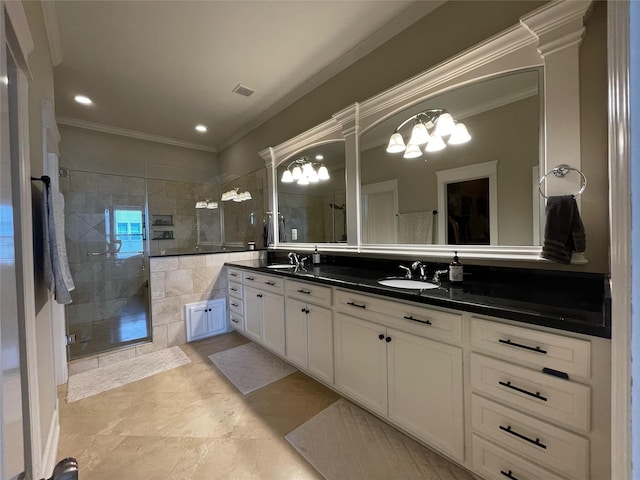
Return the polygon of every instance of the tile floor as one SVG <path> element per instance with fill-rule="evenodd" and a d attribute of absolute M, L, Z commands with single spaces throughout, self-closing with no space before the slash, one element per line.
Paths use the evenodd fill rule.
<path fill-rule="evenodd" d="M 66 386 L 59 388 L 61 433 L 58 457 L 74 456 L 79 462 L 81 480 L 106 480 L 205 479 L 209 480 L 280 479 L 323 479 L 289 444 L 284 436 L 338 399 L 337 394 L 299 372 L 252 393 L 244 397 L 213 365 L 207 355 L 246 343 L 242 336 L 232 333 L 181 346 L 193 363 L 69 404 L 65 403 Z"/>
<path fill-rule="evenodd" d="M 193 362 L 188 364 L 70 404 L 66 403 L 66 385 L 59 388 L 61 430 L 58 460 L 71 455 L 79 461 L 81 480 L 154 480 L 159 479 L 192 480 L 319 480 L 323 478 L 283 437 L 340 398 L 336 393 L 301 373 L 297 372 L 245 396 L 210 362 L 208 355 L 247 343 L 246 339 L 235 332 L 180 346 Z"/>

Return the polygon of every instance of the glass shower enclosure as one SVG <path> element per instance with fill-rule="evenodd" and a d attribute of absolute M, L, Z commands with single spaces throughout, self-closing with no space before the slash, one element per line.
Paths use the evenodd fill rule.
<path fill-rule="evenodd" d="M 112 175 L 70 170 L 66 179 L 60 182 L 62 192 L 65 196 L 66 237 L 70 268 L 77 288 L 71 292 L 73 302 L 66 307 L 67 331 L 71 341 L 67 348 L 69 360 L 104 352 L 115 348 L 151 340 L 151 331 L 149 309 L 149 276 L 146 251 L 146 187 L 144 178 L 119 175 Z"/>

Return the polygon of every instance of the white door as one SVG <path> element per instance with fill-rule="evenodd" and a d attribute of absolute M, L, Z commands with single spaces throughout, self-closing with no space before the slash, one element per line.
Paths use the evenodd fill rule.
<path fill-rule="evenodd" d="M 285 345 L 285 354 L 286 358 L 299 367 L 307 369 L 307 305 L 303 302 L 290 298 L 286 298 L 285 333 L 286 338 Z"/>
<path fill-rule="evenodd" d="M 263 304 L 262 300 L 263 296 L 263 292 L 251 287 L 244 287 L 244 301 L 245 323 L 245 332 L 249 337 L 258 342 L 262 343 L 262 316 Z"/>
<path fill-rule="evenodd" d="M 333 363 L 333 333 L 332 310 L 312 305 L 307 305 L 307 323 L 308 340 L 307 342 L 308 354 L 308 369 L 312 373 L 328 383 L 332 385 L 333 381 L 334 366 Z"/>
<path fill-rule="evenodd" d="M 362 185 L 362 192 L 363 218 L 362 224 L 363 226 L 363 243 L 372 244 L 380 244 L 397 243 L 397 225 L 398 201 L 397 180 L 393 180 L 374 184 Z"/>
<path fill-rule="evenodd" d="M 337 388 L 343 391 L 365 406 L 382 415 L 387 415 L 387 381 L 386 328 L 373 323 L 338 313 L 335 318 L 335 384 Z"/>
<path fill-rule="evenodd" d="M 391 329 L 386 332 L 391 340 L 387 345 L 389 417 L 395 422 L 420 438 L 438 447 L 459 461 L 464 461 L 462 349 Z"/>
<path fill-rule="evenodd" d="M 19 329 L 19 296 L 18 288 L 20 271 L 17 264 L 16 247 L 21 242 L 20 233 L 15 224 L 15 214 L 20 212 L 19 204 L 14 201 L 12 185 L 12 178 L 16 177 L 16 172 L 12 164 L 17 154 L 15 150 L 17 135 L 17 115 L 15 109 L 16 81 L 15 66 L 6 46 L 4 23 L 4 4 L 0 13 L 0 32 L 2 36 L 2 46 L 0 56 L 0 77 L 9 80 L 0 82 L 0 141 L 1 145 L 0 162 L 0 352 L 0 479 L 16 479 L 25 469 L 25 458 L 24 452 L 22 376 L 21 353 L 23 346 Z"/>
<path fill-rule="evenodd" d="M 263 341 L 265 346 L 281 355 L 285 355 L 285 323 L 284 296 L 266 292 L 262 292 L 263 296 L 262 299 L 263 315 L 262 319 L 263 323 Z"/>

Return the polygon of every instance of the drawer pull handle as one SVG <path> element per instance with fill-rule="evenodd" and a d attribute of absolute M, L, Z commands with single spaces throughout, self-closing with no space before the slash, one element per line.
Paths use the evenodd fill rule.
<path fill-rule="evenodd" d="M 535 445 L 543 449 L 547 449 L 546 445 L 540 442 L 539 437 L 534 440 L 524 435 L 512 430 L 512 427 L 509 425 L 506 427 L 499 425 L 500 429 L 510 434 L 519 438 Z"/>
<path fill-rule="evenodd" d="M 236 288 L 230 288 L 230 290 L 235 292 L 235 291 L 239 290 Z"/>
<path fill-rule="evenodd" d="M 364 309 L 366 308 L 366 305 L 363 305 L 352 302 L 347 302 L 347 306 L 348 305 Z"/>
<path fill-rule="evenodd" d="M 511 346 L 536 352 L 538 353 L 547 354 L 547 351 L 538 346 L 534 347 L 532 347 L 514 342 L 509 339 L 505 340 L 499 339 L 499 343 L 502 343 Z"/>
<path fill-rule="evenodd" d="M 427 320 L 423 320 L 412 317 L 414 316 L 409 315 L 408 316 L 404 316 L 403 318 L 408 320 L 415 321 L 425 324 L 430 325 L 432 325 L 431 321 Z"/>
<path fill-rule="evenodd" d="M 263 298 L 263 296 L 264 295 L 260 294 L 255 295 L 259 298 Z"/>
<path fill-rule="evenodd" d="M 239 321 L 235 319 L 232 318 L 231 321 L 237 324 L 239 323 Z"/>
<path fill-rule="evenodd" d="M 302 289 L 298 289 L 297 292 L 309 295 L 311 294 L 311 291 Z"/>
<path fill-rule="evenodd" d="M 504 470 L 500 470 L 500 473 L 504 476 L 512 480 L 518 480 L 518 478 L 512 475 L 512 471 L 510 470 L 507 472 L 502 471 Z"/>
<path fill-rule="evenodd" d="M 238 307 L 240 305 L 236 303 L 232 303 L 230 304 L 234 307 Z"/>
<path fill-rule="evenodd" d="M 230 276 L 237 277 L 238 275 L 239 274 L 233 273 L 229 273 Z"/>
<path fill-rule="evenodd" d="M 276 285 L 276 283 L 271 281 L 265 281 L 264 283 L 271 286 Z"/>
<path fill-rule="evenodd" d="M 548 399 L 540 394 L 539 392 L 533 393 L 521 388 L 512 385 L 510 381 L 506 382 L 499 381 L 498 384 L 511 389 L 538 399 L 546 402 Z"/>
<path fill-rule="evenodd" d="M 253 277 L 245 277 L 246 280 L 254 281 L 256 279 Z"/>

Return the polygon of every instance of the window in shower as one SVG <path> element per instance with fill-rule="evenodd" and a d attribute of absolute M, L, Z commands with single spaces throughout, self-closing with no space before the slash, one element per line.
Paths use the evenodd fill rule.
<path fill-rule="evenodd" d="M 122 258 L 132 255 L 140 254 L 143 250 L 144 215 L 140 207 L 115 206 L 114 221 L 115 230 L 114 239 L 118 254 Z"/>

